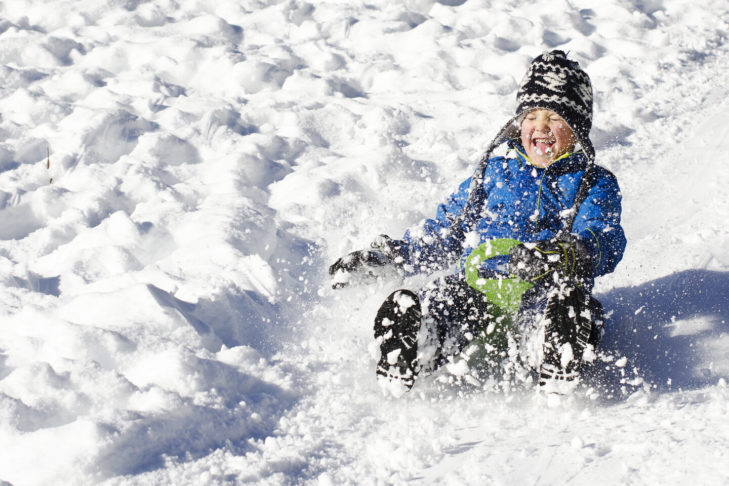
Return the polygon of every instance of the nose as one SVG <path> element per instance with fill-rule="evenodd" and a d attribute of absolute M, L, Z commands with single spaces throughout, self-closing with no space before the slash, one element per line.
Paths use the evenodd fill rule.
<path fill-rule="evenodd" d="M 535 131 L 547 132 L 551 131 L 550 130 L 548 122 L 548 118 L 540 116 L 537 116 L 535 120 L 534 121 L 534 125 Z"/>

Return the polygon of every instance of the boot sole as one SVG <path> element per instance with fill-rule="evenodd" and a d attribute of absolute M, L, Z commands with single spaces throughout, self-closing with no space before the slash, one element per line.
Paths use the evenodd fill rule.
<path fill-rule="evenodd" d="M 375 319 L 374 330 L 374 337 L 379 343 L 381 354 L 376 370 L 377 376 L 391 382 L 395 381 L 400 383 L 408 389 L 412 388 L 418 371 L 417 354 L 417 336 L 420 326 L 422 313 L 418 296 L 409 290 L 399 290 L 394 292 L 387 298 L 378 311 Z"/>

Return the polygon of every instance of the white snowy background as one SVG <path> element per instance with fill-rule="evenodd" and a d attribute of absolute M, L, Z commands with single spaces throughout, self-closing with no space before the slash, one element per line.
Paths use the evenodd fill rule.
<path fill-rule="evenodd" d="M 16 485 L 65 484 L 581 484 L 729 484 L 729 4 L 724 0 L 323 0 L 307 2 L 290 0 L 1 0 L 0 15 L 0 481 Z M 330 289 L 325 269 L 337 256 L 365 246 L 380 232 L 396 237 L 423 219 L 470 173 L 488 142 L 513 111 L 516 88 L 531 58 L 552 47 L 568 51 L 591 75 L 595 92 L 594 140 L 598 162 L 616 173 L 623 191 L 627 252 L 616 272 L 597 281 L 596 294 L 611 313 L 604 344 L 628 376 L 645 380 L 624 394 L 616 376 L 603 377 L 614 392 L 584 390 L 551 408 L 532 390 L 457 385 L 426 379 L 400 400 L 383 395 L 375 380 L 371 327 L 377 306 L 392 289 L 424 282 L 391 280 L 335 292 Z"/>

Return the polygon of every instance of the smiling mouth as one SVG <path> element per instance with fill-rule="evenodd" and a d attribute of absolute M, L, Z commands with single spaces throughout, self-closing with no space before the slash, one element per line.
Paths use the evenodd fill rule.
<path fill-rule="evenodd" d="M 553 147 L 556 142 L 556 140 L 552 138 L 538 138 L 532 138 L 532 144 L 537 154 L 542 155 L 547 154 L 551 154 L 553 151 Z"/>

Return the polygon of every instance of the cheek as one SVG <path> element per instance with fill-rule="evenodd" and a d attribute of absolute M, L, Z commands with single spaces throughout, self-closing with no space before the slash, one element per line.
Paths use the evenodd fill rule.
<path fill-rule="evenodd" d="M 574 138 L 571 130 L 566 126 L 561 126 L 554 131 L 555 135 L 559 140 L 562 144 L 571 144 Z"/>

